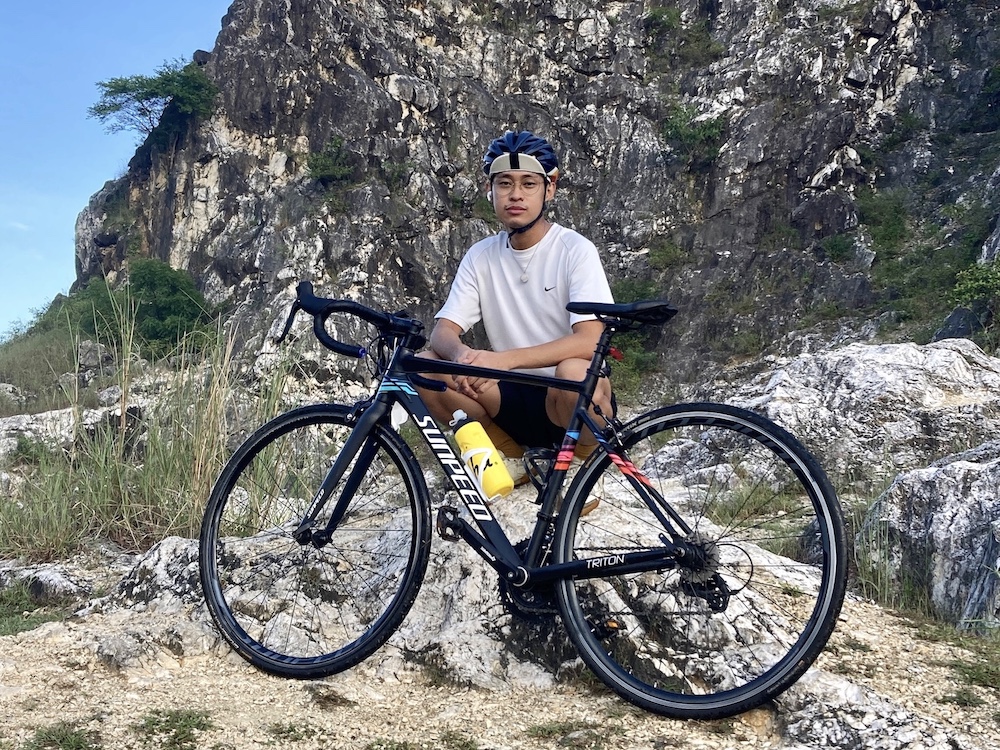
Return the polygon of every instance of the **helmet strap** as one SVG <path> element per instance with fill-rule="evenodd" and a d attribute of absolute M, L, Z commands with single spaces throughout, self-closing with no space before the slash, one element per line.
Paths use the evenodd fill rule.
<path fill-rule="evenodd" d="M 538 215 L 535 219 L 523 226 L 512 230 L 508 230 L 508 235 L 517 235 L 529 231 L 536 223 L 542 219 L 545 212 L 546 205 L 543 201 L 543 205 Z"/>

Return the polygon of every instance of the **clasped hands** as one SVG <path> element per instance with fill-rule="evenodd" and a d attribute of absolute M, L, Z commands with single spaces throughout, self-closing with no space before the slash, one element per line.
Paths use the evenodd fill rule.
<path fill-rule="evenodd" d="M 485 368 L 505 370 L 511 369 L 507 358 L 503 352 L 467 348 L 456 357 L 455 362 Z M 497 385 L 499 380 L 492 378 L 465 376 L 454 376 L 449 386 L 461 394 L 477 400 L 481 395 Z"/>

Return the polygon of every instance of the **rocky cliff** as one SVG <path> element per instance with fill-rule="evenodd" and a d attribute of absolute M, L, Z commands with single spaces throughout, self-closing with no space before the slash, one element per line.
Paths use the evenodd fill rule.
<path fill-rule="evenodd" d="M 793 330 L 824 324 L 826 337 L 871 335 L 856 320 L 874 317 L 883 333 L 910 318 L 933 322 L 956 270 L 1000 245 L 1000 234 L 990 235 L 1000 180 L 996 179 L 1000 35 L 996 0 L 826 0 L 583 2 L 572 0 L 425 0 L 418 2 L 311 0 L 234 0 L 212 52 L 195 56 L 220 89 L 215 115 L 166 139 L 151 137 L 137 152 L 125 177 L 106 185 L 79 217 L 76 253 L 80 283 L 100 273 L 115 274 L 129 252 L 153 256 L 190 271 L 209 297 L 254 322 L 247 335 L 255 343 L 282 314 L 297 278 L 309 278 L 332 296 L 348 296 L 429 318 L 445 296 L 451 275 L 467 245 L 494 229 L 478 166 L 485 143 L 504 128 L 531 128 L 559 143 L 565 168 L 552 215 L 595 239 L 619 296 L 665 296 L 683 308 L 680 323 L 653 345 L 690 355 L 670 358 L 669 375 L 690 382 L 709 360 L 757 354 Z M 310 155 L 325 153 L 337 168 L 323 175 L 310 168 Z"/>

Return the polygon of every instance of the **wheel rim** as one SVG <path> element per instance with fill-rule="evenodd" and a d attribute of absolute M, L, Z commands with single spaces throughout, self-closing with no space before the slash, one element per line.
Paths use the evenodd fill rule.
<path fill-rule="evenodd" d="M 774 697 L 801 675 L 826 643 L 843 599 L 844 556 L 841 522 L 834 495 L 818 467 L 789 435 L 738 409 L 673 409 L 638 421 L 626 447 L 629 457 L 688 522 L 709 564 L 667 571 L 560 583 L 560 602 L 570 633 L 587 664 L 617 692 L 645 707 L 663 714 L 717 716 L 736 713 Z M 625 479 L 604 454 L 583 468 L 574 486 L 587 489 L 585 500 L 600 495 L 600 507 L 577 522 L 567 517 L 556 535 L 559 559 L 602 556 L 643 547 L 658 547 L 661 528 Z M 723 611 L 711 612 L 713 575 L 719 574 L 731 591 Z"/>
<path fill-rule="evenodd" d="M 328 417 L 306 419 L 269 435 L 239 462 L 238 469 L 218 488 L 213 520 L 202 540 L 203 576 L 208 603 L 222 632 L 242 655 L 267 670 L 289 675 L 299 669 L 310 676 L 337 671 L 358 662 L 381 645 L 409 607 L 426 563 L 427 529 L 418 502 L 410 502 L 414 487 L 405 462 L 380 438 L 377 454 L 342 522 L 326 545 L 300 544 L 292 534 L 350 430 L 341 420 Z M 327 519 L 330 505 L 318 520 Z"/>

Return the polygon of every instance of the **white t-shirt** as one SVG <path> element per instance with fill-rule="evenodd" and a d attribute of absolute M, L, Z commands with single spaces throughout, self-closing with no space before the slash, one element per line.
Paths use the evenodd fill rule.
<path fill-rule="evenodd" d="M 435 317 L 448 319 L 461 327 L 463 333 L 482 319 L 492 350 L 503 351 L 547 343 L 572 333 L 572 324 L 595 317 L 571 314 L 565 308 L 569 302 L 614 302 L 597 249 L 591 242 L 574 231 L 554 223 L 537 245 L 522 252 L 510 248 L 506 231 L 489 237 L 472 246 L 461 261 L 446 302 Z M 556 368 L 548 367 L 523 371 L 552 375 Z"/>

